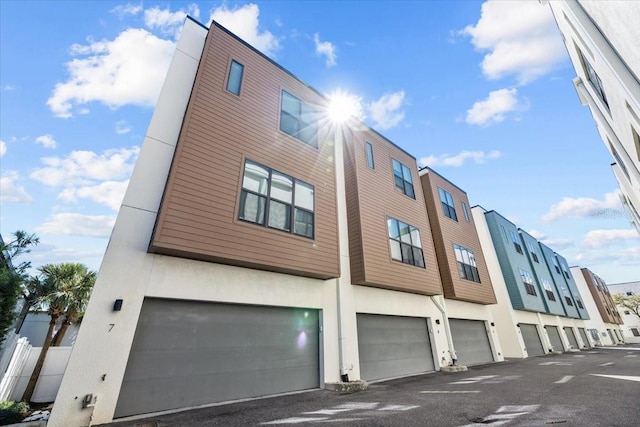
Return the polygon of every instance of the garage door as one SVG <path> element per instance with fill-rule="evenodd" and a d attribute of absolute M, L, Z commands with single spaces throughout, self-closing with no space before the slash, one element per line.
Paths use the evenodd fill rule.
<path fill-rule="evenodd" d="M 458 359 L 458 363 L 462 365 L 472 365 L 493 362 L 493 356 L 487 332 L 483 321 L 460 319 L 449 319 L 454 347 Z"/>
<path fill-rule="evenodd" d="M 546 325 L 545 328 L 550 342 L 552 346 L 554 351 L 558 351 L 562 352 L 564 349 L 559 333 L 558 328 L 555 326 Z"/>
<path fill-rule="evenodd" d="M 580 347 L 578 344 L 573 328 L 569 327 L 564 327 L 563 329 L 567 337 L 569 343 L 572 347 L 574 349 L 579 349 Z"/>
<path fill-rule="evenodd" d="M 537 356 L 544 355 L 545 353 L 544 349 L 537 330 L 536 325 L 530 324 L 526 324 L 520 323 L 520 328 L 523 339 L 529 356 Z"/>
<path fill-rule="evenodd" d="M 217 402 L 319 387 L 319 327 L 317 310 L 223 304 L 155 299 L 146 299 L 143 304 L 114 416 L 119 417 Z"/>
<path fill-rule="evenodd" d="M 367 380 L 373 380 L 396 377 L 427 372 L 435 370 L 426 319 L 422 318 L 363 314 L 357 314 L 358 344 L 360 363 L 361 378 Z"/>
<path fill-rule="evenodd" d="M 583 328 L 578 328 L 578 330 L 584 344 L 587 348 L 591 348 L 589 341 L 587 337 L 586 330 Z"/>

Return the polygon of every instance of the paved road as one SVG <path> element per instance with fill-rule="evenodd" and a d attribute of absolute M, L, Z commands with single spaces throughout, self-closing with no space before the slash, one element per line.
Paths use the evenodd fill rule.
<path fill-rule="evenodd" d="M 115 427 L 182 426 L 314 426 L 329 425 L 354 427 L 387 426 L 393 427 L 428 426 L 442 427 L 485 426 L 640 426 L 640 345 L 623 347 L 599 348 L 587 351 L 544 356 L 473 367 L 462 373 L 435 373 L 371 384 L 368 390 L 352 394 L 343 394 L 322 390 L 198 409 L 184 412 L 110 424 Z"/>

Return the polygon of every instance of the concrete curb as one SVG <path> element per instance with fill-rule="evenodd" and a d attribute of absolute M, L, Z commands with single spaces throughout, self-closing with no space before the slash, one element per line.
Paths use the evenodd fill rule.
<path fill-rule="evenodd" d="M 325 383 L 325 389 L 338 392 L 345 393 L 352 393 L 366 390 L 368 387 L 368 383 L 365 381 L 352 381 L 348 382 Z"/>
<path fill-rule="evenodd" d="M 467 366 L 461 365 L 456 365 L 452 366 L 445 366 L 441 367 L 441 372 L 449 373 L 462 372 L 468 371 L 468 370 Z"/>

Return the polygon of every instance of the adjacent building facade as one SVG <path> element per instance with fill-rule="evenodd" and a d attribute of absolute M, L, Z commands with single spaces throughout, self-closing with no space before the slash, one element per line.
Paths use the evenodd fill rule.
<path fill-rule="evenodd" d="M 617 308 L 622 320 L 622 328 L 624 341 L 628 343 L 640 343 L 640 316 L 630 308 L 622 305 L 618 305 Z M 607 287 L 612 295 L 619 294 L 625 296 L 636 297 L 640 296 L 640 281 L 630 282 L 612 284 L 608 284 Z"/>
<path fill-rule="evenodd" d="M 601 137 L 612 157 L 612 168 L 620 188 L 622 202 L 635 229 L 640 232 L 640 51 L 637 46 L 640 35 L 637 19 L 640 14 L 640 3 L 635 1 L 610 1 L 565 0 L 549 2 L 577 75 L 573 82 L 582 104 L 589 107 Z"/>

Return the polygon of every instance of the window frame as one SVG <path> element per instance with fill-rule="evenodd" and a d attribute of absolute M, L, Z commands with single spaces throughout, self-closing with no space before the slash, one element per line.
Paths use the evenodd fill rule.
<path fill-rule="evenodd" d="M 519 254 L 524 255 L 521 242 L 517 232 L 511 231 L 510 230 L 511 238 L 511 239 L 514 244 L 515 249 Z"/>
<path fill-rule="evenodd" d="M 597 95 L 608 111 L 610 111 L 610 107 L 602 81 L 597 73 L 591 64 L 586 58 L 582 52 L 579 48 L 577 48 L 584 72 L 587 79 L 590 83 L 592 88 Z"/>
<path fill-rule="evenodd" d="M 453 246 L 459 273 L 460 278 L 466 280 L 471 281 L 477 283 L 481 283 L 479 273 L 475 259 L 475 254 L 472 250 L 465 247 L 461 245 L 453 243 Z M 466 261 L 464 256 L 466 253 L 469 263 L 465 262 Z M 463 259 L 459 259 L 458 252 L 460 252 L 460 257 Z M 471 277 L 464 277 L 469 276 Z"/>
<path fill-rule="evenodd" d="M 245 158 L 241 184 L 237 219 L 242 222 L 248 223 L 283 232 L 307 239 L 315 240 L 316 224 L 316 211 L 315 186 L 309 183 L 249 159 Z M 266 179 L 266 188 L 263 194 L 245 186 L 245 179 L 248 164 L 252 164 L 268 172 Z M 262 201 L 262 209 L 261 220 L 253 220 L 245 216 L 247 195 L 252 195 Z M 284 197 L 272 194 L 274 189 L 273 178 L 274 174 L 290 181 L 291 194 L 289 202 Z M 277 205 L 284 206 L 285 212 L 285 227 L 273 226 L 271 212 Z M 310 190 L 311 200 L 311 209 L 302 202 L 302 193 L 298 193 L 299 201 L 296 200 L 296 191 L 303 186 Z M 304 223 L 306 228 L 311 227 L 311 233 L 298 232 L 297 224 Z M 307 222 L 299 220 L 298 212 L 307 218 Z"/>
<path fill-rule="evenodd" d="M 318 112 L 308 104 L 284 89 L 281 89 L 279 121 L 279 130 L 288 135 L 311 147 L 318 149 Z M 293 101 L 297 103 L 297 110 L 294 114 L 284 109 L 285 97 L 290 97 L 289 101 Z M 288 122 L 292 123 L 295 122 L 297 129 L 290 132 L 282 123 Z M 310 128 L 314 132 L 309 140 L 302 138 Z M 282 119 L 285 115 L 291 119 L 286 121 Z M 310 114 L 312 120 L 305 120 Z M 301 126 L 302 123 L 307 126 Z M 303 115 L 305 119 L 303 121 Z"/>
<path fill-rule="evenodd" d="M 372 144 L 369 142 L 365 141 L 365 155 L 367 163 L 368 168 L 371 169 L 375 169 L 375 163 Z"/>
<path fill-rule="evenodd" d="M 415 200 L 415 188 L 413 182 L 413 177 L 411 168 L 410 168 L 403 163 L 396 159 L 392 157 L 392 169 L 394 180 L 395 187 L 403 192 L 403 194 Z M 396 165 L 398 165 L 399 171 L 397 170 Z M 397 172 L 400 172 L 399 176 Z"/>
<path fill-rule="evenodd" d="M 227 74 L 227 79 L 225 87 L 227 92 L 239 97 L 242 90 L 242 84 L 244 76 L 244 65 L 236 60 L 232 59 L 229 65 L 229 70 Z M 240 73 L 238 79 L 237 89 L 237 93 L 230 88 L 232 73 L 234 70 L 234 64 L 240 66 Z"/>
<path fill-rule="evenodd" d="M 470 217 L 466 203 L 463 201 L 461 201 L 463 213 L 465 218 L 466 222 L 470 222 Z"/>
<path fill-rule="evenodd" d="M 544 290 L 548 300 L 551 301 L 557 301 L 550 282 L 544 278 L 541 279 Z"/>
<path fill-rule="evenodd" d="M 387 235 L 389 242 L 390 259 L 395 262 L 399 262 L 403 264 L 426 269 L 426 263 L 424 258 L 424 254 L 421 241 L 420 232 L 418 228 L 395 218 L 386 215 Z M 397 232 L 397 236 L 392 235 L 392 227 Z M 402 234 L 405 229 L 409 229 L 409 233 Z M 399 258 L 394 254 L 399 252 Z M 408 246 L 411 251 L 406 251 Z M 417 254 L 421 255 L 416 259 Z M 417 238 L 417 242 L 413 241 Z"/>
<path fill-rule="evenodd" d="M 442 208 L 444 215 L 454 221 L 458 222 L 457 213 L 455 207 L 455 202 L 451 193 L 440 187 L 437 187 L 439 196 L 441 203 Z"/>
<path fill-rule="evenodd" d="M 529 272 L 521 269 L 519 269 L 521 279 L 525 287 L 525 290 L 527 294 L 533 296 L 537 296 L 537 294 L 533 280 Z"/>

